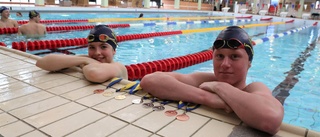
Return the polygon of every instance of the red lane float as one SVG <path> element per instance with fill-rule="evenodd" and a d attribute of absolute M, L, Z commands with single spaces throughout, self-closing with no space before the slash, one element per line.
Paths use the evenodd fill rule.
<path fill-rule="evenodd" d="M 0 34 L 10 34 L 17 33 L 18 32 L 18 28 L 0 28 Z"/>
<path fill-rule="evenodd" d="M 7 46 L 4 42 L 0 42 L 0 46 L 2 46 L 7 47 Z"/>
<path fill-rule="evenodd" d="M 253 17 L 251 16 L 243 16 L 239 17 L 234 17 L 237 19 L 248 19 Z"/>
<path fill-rule="evenodd" d="M 188 55 L 171 58 L 160 60 L 135 64 L 128 65 L 124 66 L 127 68 L 128 75 L 128 79 L 131 80 L 138 80 L 142 79 L 145 75 L 158 71 L 167 72 L 169 72 L 187 67 L 207 61 L 212 59 L 212 50 L 208 50 L 200 52 L 199 52 L 192 54 L 188 54 Z"/>
<path fill-rule="evenodd" d="M 273 19 L 272 17 L 268 18 L 261 18 L 260 21 L 269 21 Z"/>
<path fill-rule="evenodd" d="M 85 45 L 87 44 L 87 39 L 85 38 L 75 38 L 75 39 L 47 40 L 32 41 L 28 41 L 27 44 L 24 43 L 26 42 L 12 42 L 12 48 L 15 49 L 25 51 L 25 49 L 20 48 L 26 45 L 26 47 L 26 49 L 30 51 L 36 50 L 53 49 L 63 47 Z M 160 36 L 173 35 L 182 34 L 182 31 L 170 31 L 168 32 L 156 32 L 152 33 L 136 34 L 121 35 L 117 36 L 118 43 L 119 42 L 130 40 L 146 38 Z"/>
<path fill-rule="evenodd" d="M 87 25 L 83 26 L 47 26 L 46 29 L 48 32 L 55 31 L 62 31 L 79 30 L 86 30 L 91 29 L 96 25 Z M 0 28 L 0 34 L 13 34 L 18 32 L 18 28 Z M 111 28 L 121 28 L 130 27 L 130 24 L 110 24 L 106 25 L 109 26 Z"/>
<path fill-rule="evenodd" d="M 317 26 L 318 21 L 317 23 L 316 21 L 313 25 L 313 26 Z"/>
<path fill-rule="evenodd" d="M 293 23 L 295 21 L 293 20 L 288 20 L 290 21 L 285 21 L 285 23 Z"/>
<path fill-rule="evenodd" d="M 88 19 L 79 19 L 77 20 L 41 20 L 40 23 L 45 24 L 60 23 L 71 23 L 71 22 L 75 23 L 84 22 L 88 22 Z M 29 22 L 28 20 L 21 20 L 17 21 L 19 25 L 25 24 Z"/>

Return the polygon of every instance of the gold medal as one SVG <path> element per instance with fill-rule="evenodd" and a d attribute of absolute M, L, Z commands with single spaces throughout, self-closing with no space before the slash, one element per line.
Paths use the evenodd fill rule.
<path fill-rule="evenodd" d="M 104 89 L 97 89 L 93 91 L 95 95 L 96 94 L 99 94 L 104 92 Z"/>
<path fill-rule="evenodd" d="M 177 115 L 177 111 L 175 110 L 169 110 L 165 112 L 165 115 L 170 117 L 173 116 Z"/>
<path fill-rule="evenodd" d="M 120 100 L 122 100 L 126 98 L 126 96 L 124 95 L 119 95 L 115 97 L 115 99 Z"/>
<path fill-rule="evenodd" d="M 106 91 L 103 95 L 103 96 L 108 97 L 112 96 L 114 93 L 113 91 Z"/>
<path fill-rule="evenodd" d="M 185 121 L 189 120 L 189 116 L 184 113 L 183 114 L 177 115 L 176 119 L 180 120 L 181 121 Z"/>

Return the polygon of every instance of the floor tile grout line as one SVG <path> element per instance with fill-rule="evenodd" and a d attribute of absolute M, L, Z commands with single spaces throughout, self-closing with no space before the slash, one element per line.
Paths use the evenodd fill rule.
<path fill-rule="evenodd" d="M 200 127 L 192 134 L 189 136 L 192 137 L 193 136 L 198 132 L 204 127 L 211 121 L 214 119 L 209 119 Z"/>
<path fill-rule="evenodd" d="M 14 98 L 10 98 L 11 99 L 5 100 L 5 101 L 0 101 L 0 103 L 4 103 L 4 102 L 11 101 L 11 100 L 18 99 L 18 98 L 24 97 L 34 93 L 36 93 L 42 90 L 42 89 L 37 88 L 36 86 L 35 88 L 37 88 L 37 90 L 34 91 L 35 92 L 29 93 L 29 94 L 25 94 Z M 23 88 L 28 88 L 28 87 L 24 87 L 16 90 L 24 89 Z M 6 91 L 6 92 L 12 92 L 12 91 Z M 14 92 L 14 91 L 13 91 Z"/>
<path fill-rule="evenodd" d="M 220 119 L 213 117 L 212 117 L 202 114 L 198 112 L 190 112 L 188 113 L 193 113 L 198 115 L 212 119 L 220 122 L 226 123 L 232 125 L 237 125 L 235 124 L 230 122 L 224 121 L 222 120 L 224 119 Z M 242 121 L 239 119 L 240 123 L 238 124 L 241 125 Z M 234 118 L 234 117 L 233 116 L 233 118 Z"/>
<path fill-rule="evenodd" d="M 1 126 L 0 127 L 4 127 L 11 124 L 18 122 L 21 122 L 33 128 L 35 130 L 33 130 L 29 132 L 24 133 L 24 134 L 18 135 L 21 136 L 25 134 L 26 134 L 27 134 L 31 132 L 36 130 L 42 133 L 43 133 L 48 136 L 45 132 L 43 132 L 31 124 L 30 124 L 22 119 L 19 118 L 15 116 L 10 113 L 4 112 L 8 114 L 8 115 L 12 115 L 11 116 L 16 118 L 18 120 L 13 122 L 12 123 Z"/>
<path fill-rule="evenodd" d="M 20 137 L 26 135 L 35 131 L 38 131 L 43 134 L 47 136 L 48 137 L 50 137 L 50 135 L 46 133 L 41 130 L 37 129 L 34 129 L 34 130 L 27 132 L 21 135 L 18 136 Z"/>
<path fill-rule="evenodd" d="M 53 93 L 52 95 L 54 96 L 46 98 L 32 103 L 23 105 L 13 109 L 7 110 L 3 110 L 6 112 L 12 111 L 18 109 L 22 108 L 23 107 L 37 103 L 38 103 L 47 99 L 49 99 L 55 97 Z M 39 91 L 35 92 L 32 92 L 34 93 L 27 94 L 23 96 L 18 97 L 13 99 L 10 99 L 12 100 L 24 97 L 30 95 L 42 92 L 47 92 L 45 91 Z M 10 100 L 6 100 L 8 101 L 0 102 L 0 103 L 4 103 L 5 102 L 10 101 Z M 51 94 L 50 92 L 49 94 Z"/>

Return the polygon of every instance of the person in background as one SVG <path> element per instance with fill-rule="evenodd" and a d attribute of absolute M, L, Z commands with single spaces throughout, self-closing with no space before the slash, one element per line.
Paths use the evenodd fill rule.
<path fill-rule="evenodd" d="M 19 17 L 23 17 L 22 13 L 20 12 L 16 12 L 16 16 Z"/>
<path fill-rule="evenodd" d="M 34 38 L 41 37 L 46 35 L 46 26 L 42 24 L 40 24 L 40 13 L 34 10 L 33 10 L 29 12 L 29 22 L 26 24 L 21 25 L 18 30 L 18 35 L 23 35 L 30 38 Z"/>
<path fill-rule="evenodd" d="M 1 6 L 0 9 L 1 18 L 0 23 L 0 28 L 8 28 L 19 27 L 19 25 L 16 20 L 9 19 L 10 15 L 10 11 L 7 7 L 3 6 Z"/>
<path fill-rule="evenodd" d="M 229 113 L 233 112 L 247 125 L 273 135 L 279 131 L 284 114 L 284 110 L 282 104 L 277 99 L 272 96 L 271 91 L 266 85 L 260 82 L 253 82 L 247 85 L 246 83 L 246 79 L 249 68 L 250 68 L 254 53 L 251 40 L 248 34 L 241 28 L 237 26 L 230 26 L 220 32 L 213 44 L 213 69 L 214 73 L 210 72 L 197 72 L 189 74 L 182 74 L 171 72 L 156 72 L 143 77 L 140 84 L 143 90 L 160 99 L 182 101 L 205 105 L 214 109 L 222 109 Z"/>
<path fill-rule="evenodd" d="M 40 59 L 36 62 L 36 66 L 48 71 L 58 71 L 66 68 L 75 67 L 80 67 L 86 79 L 89 81 L 97 83 L 102 83 L 115 77 L 123 78 L 128 80 L 128 76 L 126 68 L 123 64 L 114 61 L 114 56 L 116 53 L 116 49 L 118 45 L 115 33 L 109 28 L 105 25 L 97 25 L 92 29 L 87 37 L 88 45 L 88 55 L 81 55 L 77 56 L 73 55 L 53 54 L 50 54 Z"/>
<path fill-rule="evenodd" d="M 143 15 L 145 14 L 141 13 L 140 14 L 138 18 L 143 18 Z"/>

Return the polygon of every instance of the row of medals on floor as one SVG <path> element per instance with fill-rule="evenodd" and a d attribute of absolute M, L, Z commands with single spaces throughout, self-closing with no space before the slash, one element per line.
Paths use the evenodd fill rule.
<path fill-rule="evenodd" d="M 109 88 L 115 84 L 120 82 L 123 79 L 119 78 L 113 78 L 110 83 L 106 87 L 106 89 L 99 89 L 93 90 L 94 94 L 102 94 L 107 97 L 113 96 L 115 92 L 119 92 L 128 91 L 129 94 L 133 94 L 140 90 L 142 90 L 138 82 L 131 82 L 119 89 L 116 89 L 116 91 L 109 91 L 111 90 L 105 91 Z M 174 102 L 174 101 L 165 100 L 161 100 L 147 93 L 147 94 L 142 97 L 140 98 L 142 99 L 133 99 L 132 102 L 134 104 L 141 104 L 145 108 L 151 108 L 155 111 L 161 111 L 165 110 L 165 106 L 166 104 Z M 179 101 L 177 107 L 179 109 L 185 108 L 183 113 L 178 115 L 178 112 L 175 110 L 168 110 L 164 112 L 166 116 L 172 117 L 175 116 L 177 120 L 184 121 L 185 121 L 189 120 L 189 116 L 185 113 L 192 111 L 200 106 L 199 104 L 188 103 L 181 101 Z M 118 95 L 114 97 L 114 98 L 118 100 L 122 100 L 126 98 L 126 95 Z M 160 104 L 161 105 L 156 106 L 155 107 L 154 102 L 158 102 L 159 100 Z M 145 102 L 145 100 L 150 100 L 150 102 Z"/>

